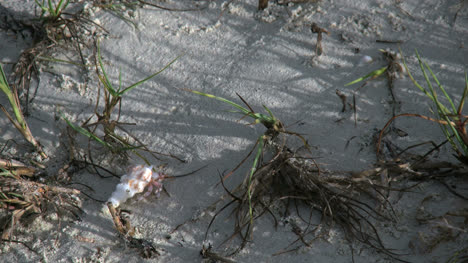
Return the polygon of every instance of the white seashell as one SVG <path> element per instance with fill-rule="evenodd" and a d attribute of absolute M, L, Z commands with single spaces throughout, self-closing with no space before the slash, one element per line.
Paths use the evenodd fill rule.
<path fill-rule="evenodd" d="M 369 64 L 369 63 L 373 62 L 373 61 L 372 57 L 371 57 L 367 55 L 366 55 L 362 57 L 359 62 L 359 65 Z"/>
<path fill-rule="evenodd" d="M 146 186 L 150 183 L 153 178 L 152 166 L 135 166 L 130 169 L 128 174 L 121 176 L 121 182 L 116 186 L 116 190 L 112 194 L 108 201 L 116 208 L 130 198 L 132 198 L 135 194 L 143 192 Z M 155 173 L 158 177 L 159 179 L 159 174 Z"/>

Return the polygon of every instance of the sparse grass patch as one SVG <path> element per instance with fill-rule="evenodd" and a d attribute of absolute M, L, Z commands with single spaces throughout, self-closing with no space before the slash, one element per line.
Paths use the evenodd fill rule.
<path fill-rule="evenodd" d="M 73 4 L 68 0 L 35 0 L 36 5 L 40 11 L 39 17 L 27 17 L 13 13 L 7 10 L 7 15 L 12 18 L 5 20 L 5 30 L 11 30 L 21 38 L 31 34 L 31 46 L 21 53 L 20 57 L 17 62 L 13 65 L 13 80 L 12 85 L 16 86 L 22 100 L 24 100 L 24 113 L 28 115 L 28 105 L 34 98 L 35 93 L 30 92 L 30 85 L 36 80 L 37 89 L 39 85 L 39 81 L 38 76 L 41 70 L 40 67 L 42 61 L 66 63 L 78 65 L 80 70 L 87 71 L 87 58 L 85 50 L 89 48 L 95 37 L 102 32 L 107 32 L 104 28 L 87 18 L 84 7 L 80 8 L 73 8 L 74 13 L 67 12 Z M 73 61 L 66 61 L 53 56 L 52 53 L 59 48 L 68 51 L 72 51 L 71 60 L 78 60 L 81 62 Z"/>
<path fill-rule="evenodd" d="M 258 137 L 257 142 L 247 156 L 230 172 L 220 180 L 230 200 L 215 215 L 212 219 L 206 233 L 205 240 L 213 222 L 219 214 L 230 206 L 234 207 L 231 214 L 236 218 L 232 236 L 223 243 L 237 236 L 241 238 L 241 244 L 232 254 L 236 253 L 243 248 L 252 238 L 255 220 L 266 213 L 271 215 L 276 225 L 278 212 L 273 210 L 278 204 L 286 209 L 284 214 L 288 214 L 291 206 L 295 206 L 296 216 L 302 220 L 303 226 L 294 226 L 293 231 L 299 237 L 291 245 L 297 242 L 302 242 L 302 246 L 310 246 L 315 239 L 327 236 L 329 230 L 336 226 L 342 228 L 348 240 L 357 240 L 388 256 L 396 258 L 396 254 L 384 246 L 374 225 L 374 221 L 393 221 L 393 216 L 391 206 L 387 199 L 387 193 L 391 189 L 381 181 L 380 172 L 355 174 L 338 174 L 322 171 L 312 157 L 310 148 L 304 137 L 298 133 L 287 130 L 281 121 L 277 119 L 267 107 L 263 106 L 267 114 L 257 113 L 238 95 L 247 108 L 229 100 L 199 91 L 187 90 L 193 93 L 218 100 L 233 106 L 245 117 L 253 119 L 253 124 L 260 123 L 265 126 L 266 131 Z M 253 153 L 254 155 L 250 168 L 242 183 L 232 189 L 228 189 L 224 184 L 224 180 L 235 172 Z M 301 149 L 295 150 L 288 147 L 286 140 L 289 136 L 293 136 L 301 140 L 303 145 Z M 312 221 L 312 214 L 316 210 L 321 218 L 320 223 L 314 225 Z M 309 218 L 304 218 L 300 215 L 298 207 L 304 208 L 309 211 Z M 282 251 L 277 254 L 293 251 L 301 247 L 300 245 L 295 248 Z"/>
<path fill-rule="evenodd" d="M 414 85 L 426 95 L 434 104 L 435 108 L 430 108 L 436 118 L 433 118 L 418 114 L 405 113 L 394 116 L 389 120 L 380 133 L 378 145 L 379 148 L 384 132 L 389 125 L 397 118 L 405 116 L 416 117 L 428 120 L 439 124 L 441 129 L 451 146 L 455 154 L 454 155 L 458 160 L 468 166 L 468 134 L 466 128 L 468 120 L 468 116 L 463 114 L 464 103 L 468 95 L 468 75 L 465 73 L 465 84 L 461 98 L 457 106 L 431 69 L 428 64 L 421 59 L 418 52 L 416 52 L 420 68 L 426 82 L 426 87 L 424 87 L 416 81 L 410 72 L 405 61 L 403 60 L 405 68 Z M 441 98 L 445 98 L 448 105 L 444 105 Z M 439 97 L 439 92 L 442 92 L 443 96 Z M 434 81 L 438 90 L 434 87 L 433 83 Z"/>
<path fill-rule="evenodd" d="M 80 45 L 86 44 L 82 33 L 87 30 L 84 25 L 95 24 L 83 17 L 82 10 L 74 14 L 65 13 L 70 0 L 61 0 L 57 1 L 49 0 L 34 0 L 41 11 L 40 18 L 20 16 L 5 9 L 5 15 L 12 19 L 5 19 L 3 25 L 7 31 L 11 29 L 19 37 L 25 37 L 24 31 L 29 32 L 31 36 L 32 46 L 24 51 L 17 62 L 13 66 L 13 83 L 9 85 L 2 66 L 0 64 L 0 85 L 1 93 L 5 94 L 11 106 L 11 110 L 0 104 L 2 110 L 14 126 L 41 156 L 43 161 L 48 157 L 38 141 L 33 136 L 25 118 L 28 114 L 28 104 L 33 100 L 29 96 L 30 85 L 34 77 L 38 78 L 39 70 L 38 61 L 45 57 L 44 55 L 54 48 L 68 42 L 79 51 L 79 56 L 84 60 Z M 39 177 L 43 179 L 45 165 L 41 161 L 29 160 L 34 166 L 27 165 L 8 157 L 3 160 L 3 154 L 0 163 L 0 207 L 2 214 L 0 221 L 0 229 L 2 241 L 16 242 L 12 237 L 17 226 L 22 223 L 26 224 L 38 216 L 44 216 L 51 213 L 57 213 L 57 227 L 60 227 L 62 221 L 70 216 L 75 219 L 79 218 L 80 202 L 78 190 L 57 186 L 53 182 L 54 176 L 47 178 L 52 180 L 46 183 L 38 181 Z M 58 62 L 58 59 L 51 57 L 49 61 Z M 22 108 L 20 98 L 24 99 Z M 89 32 L 89 36 L 95 33 Z"/>
<path fill-rule="evenodd" d="M 54 21 L 60 18 L 61 14 L 66 8 L 68 5 L 70 1 L 68 0 L 60 0 L 56 3 L 53 3 L 56 1 L 50 0 L 42 0 L 42 2 L 38 1 L 40 0 L 35 0 L 36 4 L 40 7 L 41 11 L 41 15 L 40 18 L 42 19 Z"/>
<path fill-rule="evenodd" d="M 44 159 L 48 157 L 47 156 L 39 142 L 35 139 L 31 132 L 22 112 L 21 107 L 16 88 L 9 85 L 5 74 L 2 66 L 0 63 L 0 89 L 6 96 L 13 111 L 13 115 L 10 114 L 4 106 L 0 104 L 0 108 L 8 118 L 13 125 Z"/>
<path fill-rule="evenodd" d="M 466 247 L 460 250 L 455 252 L 446 262 L 447 263 L 459 263 L 466 262 L 468 259 L 468 247 Z"/>
<path fill-rule="evenodd" d="M 81 210 L 80 208 L 81 204 L 78 197 L 80 193 L 78 190 L 45 184 L 24 179 L 18 175 L 6 169 L 0 168 L 0 209 L 3 210 L 0 220 L 1 241 L 9 241 L 14 233 L 13 232 L 16 226 L 20 223 L 23 218 L 30 222 L 38 216 L 46 215 L 49 210 L 57 214 L 58 221 L 56 226 L 60 226 L 61 220 L 63 220 L 67 214 L 75 218 L 79 218 L 78 214 Z"/>
<path fill-rule="evenodd" d="M 103 98 L 101 98 L 101 92 L 98 92 L 95 107 L 95 113 L 86 120 L 79 126 L 73 123 L 62 114 L 62 118 L 65 120 L 69 127 L 87 137 L 89 142 L 94 141 L 107 148 L 114 154 L 122 154 L 126 156 L 127 152 L 131 151 L 141 159 L 148 165 L 152 164 L 138 151 L 143 151 L 152 155 L 156 159 L 160 159 L 155 155 L 164 155 L 172 157 L 182 161 L 178 158 L 170 154 L 165 154 L 158 152 L 152 151 L 137 138 L 124 128 L 125 125 L 136 125 L 131 123 L 124 123 L 120 122 L 120 112 L 121 104 L 125 94 L 159 74 L 165 70 L 177 60 L 180 56 L 176 58 L 155 73 L 126 87 L 122 87 L 122 76 L 119 74 L 118 86 L 114 86 L 113 82 L 108 76 L 104 67 L 98 42 L 97 51 L 96 72 L 102 85 L 102 89 Z M 89 151 L 90 158 L 93 154 Z M 98 109 L 102 109 L 101 113 Z M 98 135 L 103 133 L 103 136 Z"/>
<path fill-rule="evenodd" d="M 401 75 L 403 72 L 403 68 L 400 62 L 400 55 L 390 50 L 386 50 L 380 49 L 380 51 L 387 62 L 387 65 L 371 72 L 366 75 L 348 83 L 344 85 L 347 86 L 352 85 L 364 81 L 362 85 L 354 90 L 353 95 L 353 108 L 355 121 L 355 125 L 357 125 L 357 118 L 356 93 L 365 86 L 371 81 L 376 79 L 382 76 L 385 76 L 387 80 L 388 88 L 391 98 L 392 116 L 396 115 L 398 104 L 399 104 L 395 95 L 394 90 L 394 82 L 398 75 Z"/>

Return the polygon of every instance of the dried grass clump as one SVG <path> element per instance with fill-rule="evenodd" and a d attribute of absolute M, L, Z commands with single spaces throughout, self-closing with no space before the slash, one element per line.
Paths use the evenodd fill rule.
<path fill-rule="evenodd" d="M 304 246 L 310 246 L 314 240 L 322 236 L 326 236 L 327 232 L 336 226 L 341 228 L 349 241 L 356 240 L 392 257 L 397 255 L 385 247 L 374 224 L 378 221 L 393 221 L 393 215 L 391 206 L 387 199 L 388 187 L 381 185 L 375 173 L 371 175 L 365 172 L 358 174 L 335 174 L 321 171 L 315 162 L 311 158 L 290 149 L 284 143 L 285 135 L 278 135 L 271 137 L 266 137 L 262 153 L 268 151 L 273 153 L 274 157 L 267 161 L 262 158 L 251 177 L 246 177 L 244 181 L 231 191 L 225 188 L 232 200 L 215 215 L 230 206 L 234 206 L 232 214 L 236 217 L 233 237 L 237 235 L 242 239 L 241 245 L 234 253 L 243 248 L 251 238 L 255 219 L 266 213 L 271 214 L 276 223 L 276 212 L 272 210 L 280 203 L 287 209 L 294 205 L 298 216 L 306 223 L 307 228 L 294 231 Z M 315 211 L 319 212 L 321 217 L 319 225 L 312 226 L 312 214 Z M 308 219 L 301 218 L 298 207 L 307 209 L 310 215 Z"/>
<path fill-rule="evenodd" d="M 89 19 L 89 5 L 84 5 L 77 3 L 70 3 L 70 1 L 58 0 L 60 1 L 36 1 L 36 6 L 41 14 L 37 17 L 28 14 L 16 13 L 6 8 L 0 9 L 0 13 L 5 17 L 0 23 L 0 28 L 14 33 L 19 37 L 26 38 L 31 35 L 31 46 L 22 52 L 17 62 L 13 65 L 12 70 L 13 79 L 12 84 L 18 91 L 20 96 L 25 102 L 24 109 L 25 115 L 28 115 L 28 103 L 32 102 L 37 91 L 30 92 L 30 85 L 36 80 L 36 90 L 39 86 L 39 77 L 41 63 L 45 61 L 55 63 L 64 63 L 77 66 L 85 71 L 88 66 L 85 50 L 91 48 L 96 36 L 107 31 L 97 23 Z M 65 51 L 71 51 L 72 57 L 70 60 L 59 59 L 53 52 L 60 50 L 63 55 Z"/>
<path fill-rule="evenodd" d="M 9 241 L 14 233 L 14 229 L 21 223 L 25 223 L 32 222 L 37 216 L 44 216 L 49 213 L 56 213 L 59 221 L 57 225 L 60 226 L 60 221 L 68 216 L 73 218 L 80 219 L 79 215 L 81 202 L 78 196 L 80 192 L 79 190 L 56 186 L 49 185 L 24 179 L 18 176 L 13 175 L 3 168 L 0 177 L 0 212 L 1 210 L 0 224 L 1 238 L 5 241 Z"/>
<path fill-rule="evenodd" d="M 220 181 L 227 192 L 231 200 L 218 211 L 210 222 L 205 239 L 213 222 L 220 213 L 229 207 L 233 207 L 232 215 L 235 217 L 234 234 L 223 243 L 238 235 L 242 240 L 240 245 L 232 254 L 236 253 L 243 248 L 252 237 L 255 220 L 264 214 L 269 213 L 277 223 L 275 208 L 281 202 L 287 210 L 293 203 L 296 207 L 297 216 L 301 218 L 298 207 L 303 206 L 310 214 L 309 219 L 301 219 L 308 225 L 303 229 L 298 229 L 294 231 L 304 245 L 310 246 L 313 240 L 326 234 L 326 232 L 336 226 L 341 228 L 349 241 L 356 240 L 378 251 L 398 260 L 395 253 L 385 247 L 374 224 L 379 221 L 390 221 L 394 219 L 392 207 L 388 199 L 388 192 L 392 190 L 388 185 L 388 180 L 380 169 L 354 174 L 349 173 L 337 174 L 321 171 L 318 165 L 311 157 L 311 149 L 303 136 L 295 132 L 287 130 L 285 125 L 273 115 L 270 109 L 263 105 L 268 114 L 256 113 L 242 97 L 238 95 L 247 108 L 226 99 L 197 91 L 187 90 L 196 94 L 221 101 L 234 107 L 245 117 L 253 118 L 254 123 L 261 123 L 266 129 L 245 159 L 240 162 L 234 169 Z M 251 168 L 241 184 L 231 190 L 224 185 L 224 180 L 233 174 L 255 151 Z M 287 146 L 287 140 L 290 136 L 300 139 L 305 153 L 293 150 Z M 320 223 L 313 227 L 312 220 L 313 211 L 318 211 L 321 216 Z M 308 235 L 314 235 L 313 239 L 307 240 Z"/>

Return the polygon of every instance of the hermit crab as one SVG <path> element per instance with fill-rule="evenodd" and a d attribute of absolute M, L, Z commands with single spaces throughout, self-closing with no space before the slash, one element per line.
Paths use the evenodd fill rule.
<path fill-rule="evenodd" d="M 165 177 L 164 174 L 160 173 L 153 172 L 153 166 L 149 166 L 137 165 L 129 168 L 126 174 L 121 177 L 121 182 L 117 185 L 116 189 L 112 194 L 107 203 L 111 203 L 113 207 L 118 207 L 128 199 L 133 197 L 136 193 L 142 193 L 147 186 L 148 188 L 147 192 L 138 200 L 140 200 L 154 192 L 158 197 L 163 188 L 162 181 Z"/>

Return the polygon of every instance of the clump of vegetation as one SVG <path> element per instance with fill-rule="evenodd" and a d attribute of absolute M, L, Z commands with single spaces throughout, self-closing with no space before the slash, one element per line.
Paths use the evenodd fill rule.
<path fill-rule="evenodd" d="M 3 210 L 0 220 L 0 225 L 1 237 L 3 241 L 10 241 L 16 226 L 24 219 L 28 222 L 32 222 L 33 219 L 46 213 L 51 211 L 57 214 L 58 225 L 68 215 L 76 219 L 80 218 L 79 214 L 81 203 L 78 197 L 80 191 L 73 189 L 36 182 L 29 178 L 25 179 L 21 175 L 25 176 L 25 173 L 20 173 L 16 170 L 11 171 L 0 167 L 0 209 Z"/>
<path fill-rule="evenodd" d="M 10 114 L 4 106 L 0 104 L 0 108 L 8 118 L 14 126 L 23 136 L 35 149 L 43 158 L 47 158 L 46 154 L 43 150 L 40 144 L 34 137 L 31 132 L 22 112 L 21 107 L 16 88 L 9 85 L 2 66 L 0 63 L 0 89 L 6 96 L 13 111 L 13 115 Z"/>
<path fill-rule="evenodd" d="M 44 160 L 49 158 L 41 145 L 34 137 L 25 119 L 28 114 L 28 105 L 32 100 L 29 95 L 29 89 L 33 78 L 39 76 L 38 61 L 43 60 L 58 62 L 67 62 L 54 58 L 47 58 L 46 54 L 54 47 L 62 45 L 64 41 L 72 41 L 72 46 L 77 48 L 82 59 L 81 46 L 83 38 L 80 34 L 84 29 L 84 24 L 94 24 L 82 16 L 82 10 L 74 14 L 66 13 L 65 9 L 69 6 L 70 0 L 53 1 L 49 0 L 35 0 L 36 5 L 40 10 L 39 18 L 17 15 L 5 8 L 1 10 L 6 17 L 0 25 L 4 30 L 10 30 L 22 37 L 31 36 L 32 46 L 24 51 L 17 62 L 12 66 L 13 79 L 10 86 L 2 66 L 0 64 L 0 91 L 7 97 L 11 110 L 1 104 L 0 107 L 11 123 L 34 148 L 41 158 L 28 158 L 25 163 L 19 161 L 22 157 L 3 156 L 3 151 L 8 143 L 2 148 L 2 159 L 0 159 L 0 207 L 2 214 L 0 221 L 0 229 L 3 241 L 14 241 L 12 237 L 17 226 L 23 222 L 28 223 L 38 216 L 45 216 L 48 212 L 57 213 L 59 222 L 69 214 L 75 218 L 79 218 L 80 202 L 78 190 L 57 186 L 50 182 L 46 184 L 38 179 L 44 179 Z M 23 34 L 26 30 L 30 34 Z M 22 104 L 20 99 L 24 99 Z"/>
<path fill-rule="evenodd" d="M 35 0 L 36 4 L 41 8 L 41 13 L 40 18 L 46 20 L 55 21 L 59 19 L 63 11 L 67 7 L 70 2 L 69 0 L 59 0 L 56 4 L 51 0 L 47 0 L 49 1 L 43 0 L 41 3 L 39 0 Z"/>
<path fill-rule="evenodd" d="M 79 197 L 80 191 L 73 189 L 37 182 L 37 176 L 43 166 L 40 162 L 30 160 L 34 166 L 27 165 L 14 159 L 0 159 L 0 210 L 3 210 L 0 219 L 0 226 L 1 240 L 15 242 L 12 238 L 15 228 L 24 221 L 24 223 L 31 222 L 39 216 L 43 216 L 51 211 L 57 214 L 58 225 L 68 214 L 75 218 L 79 218 L 80 206 L 81 206 Z M 7 97 L 13 112 L 12 114 L 1 104 L 0 107 L 13 125 L 34 148 L 37 153 L 44 159 L 48 157 L 39 142 L 34 138 L 22 112 L 21 107 L 16 88 L 9 86 L 2 66 L 0 64 L 0 89 Z"/>
<path fill-rule="evenodd" d="M 36 92 L 30 92 L 30 86 L 35 81 L 37 90 L 39 83 L 38 75 L 39 75 L 41 62 L 64 63 L 77 66 L 82 70 L 86 70 L 88 66 L 86 52 L 85 50 L 89 49 L 96 36 L 102 32 L 107 32 L 101 26 L 87 17 L 87 11 L 85 7 L 78 7 L 67 0 L 35 0 L 36 6 L 40 11 L 39 17 L 29 17 L 22 14 L 15 14 L 5 8 L 5 15 L 9 17 L 4 22 L 2 26 L 5 30 L 11 30 L 20 37 L 31 36 L 31 46 L 23 51 L 12 69 L 13 77 L 12 85 L 16 86 L 22 100 L 24 100 L 24 112 L 28 116 L 28 104 L 32 102 Z M 72 59 L 62 59 L 57 56 L 51 54 L 58 49 L 72 51 Z M 69 9 L 74 10 L 73 13 L 68 12 Z"/>
<path fill-rule="evenodd" d="M 400 62 L 401 58 L 399 54 L 390 50 L 385 50 L 381 49 L 379 50 L 382 54 L 387 63 L 387 65 L 371 72 L 362 77 L 361 77 L 344 85 L 348 86 L 364 81 L 362 85 L 353 91 L 353 103 L 352 107 L 354 112 L 354 118 L 356 126 L 357 122 L 356 96 L 357 92 L 367 85 L 371 81 L 383 76 L 386 77 L 388 90 L 391 98 L 392 116 L 395 116 L 397 111 L 397 107 L 399 104 L 395 95 L 394 88 L 394 82 L 396 78 L 400 75 L 404 73 L 403 67 Z"/>
<path fill-rule="evenodd" d="M 418 114 L 408 113 L 399 114 L 391 118 L 384 127 L 380 134 L 378 143 L 379 147 L 385 130 L 396 118 L 406 116 L 422 118 L 439 124 L 441 129 L 451 146 L 454 152 L 454 156 L 461 162 L 466 165 L 468 165 L 468 134 L 466 128 L 468 121 L 468 116 L 463 114 L 464 103 L 468 95 L 468 77 L 465 73 L 465 84 L 461 98 L 457 107 L 452 99 L 431 69 L 428 64 L 421 59 L 417 51 L 416 52 L 417 58 L 427 86 L 424 87 L 416 81 L 410 72 L 405 61 L 403 60 L 405 68 L 414 85 L 426 95 L 434 104 L 435 108 L 430 109 L 436 117 L 434 118 Z M 444 105 L 438 93 L 441 92 L 448 103 L 448 106 Z M 434 87 L 433 82 L 434 81 L 439 90 Z"/>
<path fill-rule="evenodd" d="M 344 174 L 338 174 L 322 171 L 312 158 L 310 148 L 304 137 L 298 133 L 287 130 L 282 122 L 276 118 L 267 107 L 263 106 L 267 114 L 257 113 L 239 96 L 248 108 L 244 107 L 229 100 L 197 91 L 189 90 L 194 93 L 221 101 L 235 107 L 245 117 L 253 119 L 254 123 L 260 123 L 267 129 L 258 139 L 250 153 L 228 174 L 220 181 L 231 200 L 215 214 L 211 222 L 210 227 L 220 212 L 231 206 L 234 207 L 232 213 L 235 217 L 235 223 L 232 237 L 239 236 L 242 240 L 240 246 L 233 253 L 237 252 L 245 246 L 252 237 L 254 221 L 266 213 L 270 214 L 276 223 L 278 213 L 272 210 L 278 204 L 282 204 L 288 212 L 291 205 L 295 205 L 298 212 L 298 206 L 309 210 L 310 216 L 305 219 L 297 212 L 297 216 L 301 218 L 306 225 L 302 228 L 298 227 L 293 230 L 304 246 L 310 246 L 315 239 L 322 236 L 326 236 L 328 231 L 335 225 L 341 226 L 349 240 L 355 239 L 375 249 L 392 257 L 396 256 L 393 252 L 386 248 L 380 238 L 374 224 L 376 220 L 389 221 L 394 220 L 390 204 L 387 199 L 388 187 L 383 184 L 377 173 L 372 174 L 364 173 L 358 175 Z M 224 185 L 224 180 L 231 175 L 253 154 L 255 154 L 249 171 L 242 183 L 232 189 L 227 189 Z M 286 140 L 290 135 L 301 140 L 306 153 L 289 148 Z M 320 224 L 314 226 L 312 222 L 312 211 L 317 211 L 321 216 Z M 384 208 L 379 211 L 376 207 Z"/>
<path fill-rule="evenodd" d="M 114 154 L 123 154 L 125 157 L 129 151 L 135 154 L 144 161 L 148 165 L 152 164 L 139 152 L 140 150 L 151 154 L 154 158 L 159 160 L 158 155 L 164 155 L 172 157 L 182 161 L 182 160 L 170 154 L 165 154 L 158 152 L 152 151 L 136 137 L 124 128 L 125 125 L 135 125 L 131 123 L 123 123 L 119 121 L 121 104 L 125 94 L 140 85 L 159 74 L 165 70 L 176 61 L 179 57 L 176 58 L 155 73 L 126 87 L 122 87 L 122 80 L 119 73 L 118 87 L 115 87 L 105 71 L 99 45 L 98 43 L 97 51 L 96 72 L 102 85 L 102 89 L 103 98 L 101 98 L 101 92 L 98 92 L 95 107 L 95 113 L 86 120 L 80 125 L 75 125 L 62 114 L 62 117 L 72 129 L 88 137 L 90 143 L 94 141 L 105 147 Z M 89 150 L 89 156 L 92 161 L 92 152 Z M 97 135 L 102 133 L 103 136 Z M 102 109 L 101 113 L 98 109 Z M 103 101 L 104 105 L 101 107 Z"/>
<path fill-rule="evenodd" d="M 414 78 L 409 69 L 400 50 L 399 55 L 389 51 L 384 54 L 389 64 L 347 84 L 351 85 L 366 80 L 356 91 L 366 85 L 368 81 L 386 74 L 389 88 L 392 96 L 393 106 L 392 117 L 378 133 L 376 137 L 376 150 L 378 159 L 377 168 L 380 174 L 399 182 L 411 180 L 418 180 L 416 184 L 407 188 L 407 190 L 424 181 L 435 181 L 446 187 L 448 191 L 458 198 L 468 200 L 466 196 L 454 186 L 453 180 L 459 177 L 466 178 L 468 161 L 468 135 L 466 129 L 468 118 L 463 112 L 464 104 L 468 94 L 468 77 L 465 73 L 464 88 L 458 103 L 451 97 L 433 72 L 428 64 L 422 60 L 417 50 L 416 55 L 425 83 L 421 84 Z M 429 214 L 424 208 L 423 203 L 432 198 L 429 194 L 420 205 L 416 219 L 420 223 L 430 227 L 430 232 L 421 231 L 415 239 L 410 242 L 413 249 L 426 253 L 430 252 L 441 243 L 455 240 L 460 232 L 467 231 L 463 227 L 457 226 L 455 218 L 466 217 L 466 211 L 461 210 L 449 211 L 442 216 Z M 393 121 L 401 117 L 415 117 L 427 120 L 438 124 L 446 138 L 445 142 L 437 143 L 432 141 L 419 143 L 402 149 L 385 137 L 388 130 Z M 427 116 L 415 113 L 397 113 L 395 106 L 396 99 L 393 93 L 393 85 L 396 74 L 406 72 L 413 83 L 433 104 L 431 111 L 434 116 Z M 455 157 L 460 161 L 461 165 L 443 161 L 431 161 L 427 159 L 429 155 L 438 150 L 446 143 L 450 144 Z M 431 143 L 433 147 L 424 154 L 411 154 L 408 150 Z M 384 158 L 382 154 L 384 147 L 392 157 L 390 159 Z M 392 126 L 393 131 L 403 132 Z"/>

